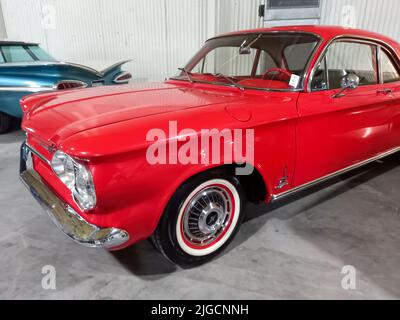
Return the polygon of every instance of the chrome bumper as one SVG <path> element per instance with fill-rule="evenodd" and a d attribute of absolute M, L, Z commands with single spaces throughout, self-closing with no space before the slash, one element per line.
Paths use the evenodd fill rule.
<path fill-rule="evenodd" d="M 20 167 L 20 178 L 25 185 L 30 191 L 32 195 L 48 214 L 53 222 L 70 238 L 80 244 L 88 247 L 103 248 L 109 249 L 119 246 L 128 241 L 129 236 L 126 231 L 115 228 L 101 228 L 89 223 L 72 208 L 59 199 L 43 182 L 38 173 L 33 169 L 27 168 L 26 163 L 32 152 L 31 148 L 24 143 L 21 148 Z"/>

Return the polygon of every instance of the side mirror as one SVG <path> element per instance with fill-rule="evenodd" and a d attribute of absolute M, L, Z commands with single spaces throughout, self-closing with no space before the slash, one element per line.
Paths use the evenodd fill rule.
<path fill-rule="evenodd" d="M 360 78 L 355 74 L 350 73 L 342 78 L 341 83 L 341 87 L 344 89 L 355 89 L 359 86 L 360 82 Z"/>
<path fill-rule="evenodd" d="M 356 74 L 350 73 L 341 78 L 341 82 L 340 84 L 342 89 L 332 97 L 334 98 L 338 98 L 344 96 L 343 92 L 344 93 L 347 90 L 353 90 L 357 88 L 360 84 L 360 79 Z"/>

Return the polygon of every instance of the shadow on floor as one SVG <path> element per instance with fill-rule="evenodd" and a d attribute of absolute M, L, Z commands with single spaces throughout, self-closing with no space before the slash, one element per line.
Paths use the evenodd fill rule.
<path fill-rule="evenodd" d="M 154 280 L 161 278 L 178 270 L 176 266 L 170 262 L 159 252 L 153 246 L 150 241 L 144 241 L 120 251 L 110 252 L 117 261 L 127 270 L 135 275 L 144 277 L 148 276 L 152 276 L 151 279 Z"/>
<path fill-rule="evenodd" d="M 350 265 L 355 266 L 358 276 L 362 275 L 363 281 L 375 285 L 392 296 L 400 298 L 400 280 L 396 272 L 400 266 L 400 257 L 397 250 L 400 239 L 396 230 L 400 224 L 400 198 L 389 197 L 382 191 L 382 200 L 372 194 L 370 205 L 377 211 L 369 211 L 347 212 L 345 208 L 350 204 L 338 203 L 339 208 L 343 206 L 343 211 L 335 212 L 335 208 L 330 212 L 313 211 L 319 216 L 311 216 L 302 220 L 298 219 L 289 224 L 290 230 L 295 236 L 303 239 L 324 252 L 342 262 L 343 266 Z M 245 227 L 247 232 L 240 233 L 236 243 L 242 243 L 255 234 L 271 219 L 289 220 L 316 207 L 335 198 L 339 198 L 343 194 L 352 190 L 377 178 L 369 187 L 380 192 L 379 186 L 385 186 L 387 190 L 389 184 L 394 190 L 400 189 L 399 179 L 395 178 L 389 183 L 390 177 L 399 177 L 400 161 L 400 153 L 391 156 L 358 169 L 288 198 L 270 205 L 250 206 L 246 222 L 265 216 L 267 217 Z M 363 199 L 368 199 L 369 192 L 359 189 L 358 197 L 353 201 L 367 201 L 359 198 L 361 192 Z M 277 210 L 293 204 L 289 210 Z M 326 220 L 321 223 L 322 215 L 326 215 Z M 346 214 L 352 214 L 353 218 L 347 218 Z M 349 208 L 353 208 L 358 204 L 352 204 Z M 350 221 L 351 225 L 343 225 Z M 354 225 L 354 221 L 358 221 L 358 225 Z M 397 171 L 395 175 L 390 172 Z M 299 226 L 299 221 L 303 221 Z M 379 231 L 374 234 L 375 230 Z"/>

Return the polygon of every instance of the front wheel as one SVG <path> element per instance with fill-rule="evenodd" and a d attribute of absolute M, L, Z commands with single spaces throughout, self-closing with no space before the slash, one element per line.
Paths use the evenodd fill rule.
<path fill-rule="evenodd" d="M 12 117 L 4 113 L 0 112 L 0 134 L 6 133 L 10 131 L 12 124 Z"/>
<path fill-rule="evenodd" d="M 205 173 L 195 177 L 184 183 L 176 192 L 171 199 L 155 232 L 152 239 L 157 248 L 170 260 L 174 263 L 184 267 L 192 267 L 208 261 L 220 253 L 229 243 L 237 232 L 242 221 L 245 198 L 239 180 L 221 171 L 214 171 Z"/>

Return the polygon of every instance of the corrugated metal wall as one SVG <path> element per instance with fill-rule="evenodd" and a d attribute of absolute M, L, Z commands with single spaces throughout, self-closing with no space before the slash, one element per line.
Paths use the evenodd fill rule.
<path fill-rule="evenodd" d="M 261 27 L 262 23 L 257 14 L 258 6 L 263 0 L 70 0 L 66 1 L 56 0 L 1 0 L 7 36 L 12 39 L 40 42 L 52 55 L 61 60 L 87 64 L 99 69 L 122 59 L 130 59 L 134 60 L 125 68 L 132 72 L 136 81 L 160 80 L 175 73 L 177 67 L 182 66 L 199 48 L 206 39 L 217 34 L 240 29 Z M 321 0 L 321 24 L 354 26 L 382 33 L 400 41 L 400 0 Z"/>
<path fill-rule="evenodd" d="M 400 42 L 400 0 L 321 0 L 321 24 L 330 25 L 340 25 L 360 28 L 380 33 L 388 36 Z"/>
<path fill-rule="evenodd" d="M 0 4 L 0 39 L 2 39 L 6 38 L 6 31 L 4 21 L 1 5 L 1 2 Z"/>
<path fill-rule="evenodd" d="M 133 59 L 125 68 L 133 73 L 135 81 L 146 81 L 161 80 L 177 72 L 177 67 L 182 67 L 201 46 L 206 39 L 220 33 L 246 28 L 255 28 L 262 25 L 256 11 L 261 0 L 70 0 L 66 1 L 54 0 L 1 0 L 7 35 L 11 39 L 40 42 L 52 55 L 61 60 L 87 64 L 99 69 L 122 59 Z"/>

